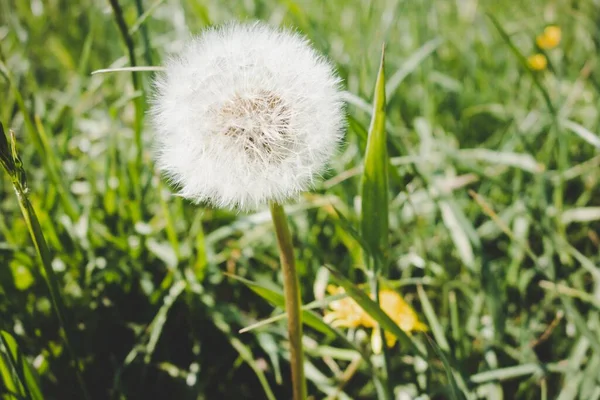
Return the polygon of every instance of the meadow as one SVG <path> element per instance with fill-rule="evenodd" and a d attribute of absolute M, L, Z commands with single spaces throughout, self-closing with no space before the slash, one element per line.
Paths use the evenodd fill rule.
<path fill-rule="evenodd" d="M 600 399 L 600 23 L 599 0 L 411 0 L 0 0 L 0 165 L 0 296 L 0 399 L 290 399 L 289 346 L 282 306 L 282 285 L 277 246 L 268 209 L 247 213 L 194 205 L 178 196 L 156 168 L 152 156 L 152 128 L 147 115 L 154 71 L 95 73 L 99 69 L 159 65 L 192 35 L 224 22 L 260 20 L 297 29 L 334 63 L 343 82 L 348 122 L 343 144 L 315 189 L 286 204 L 305 308 L 304 347 L 308 392 L 314 399 Z M 425 327 L 423 332 L 397 332 L 399 340 L 374 352 L 370 326 L 343 326 L 326 317 L 335 307 L 356 311 L 347 301 L 368 292 L 373 279 L 384 289 L 400 294 Z M 378 125 L 388 151 L 372 155 L 371 161 L 387 167 L 385 191 L 365 192 L 365 156 Z M 382 234 L 385 256 L 375 279 L 368 264 L 369 223 Z M 363 192 L 386 211 L 380 226 L 364 212 Z M 376 308 L 366 311 L 386 327 Z M 559 36 L 544 41 L 548 26 Z M 385 43 L 384 75 L 379 68 Z"/>

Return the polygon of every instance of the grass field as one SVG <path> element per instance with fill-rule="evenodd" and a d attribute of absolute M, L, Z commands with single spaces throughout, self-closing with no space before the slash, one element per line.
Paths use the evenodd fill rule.
<path fill-rule="evenodd" d="M 296 27 L 336 64 L 346 92 L 348 127 L 343 146 L 315 190 L 287 205 L 305 304 L 320 300 L 313 310 L 318 322 L 332 300 L 325 288 L 334 281 L 328 265 L 363 289 L 368 287 L 360 234 L 361 179 L 376 80 L 384 42 L 387 109 L 385 127 L 389 157 L 389 248 L 379 285 L 400 292 L 429 330 L 409 337 L 420 353 L 402 341 L 380 354 L 372 354 L 369 328 L 318 330 L 318 323 L 305 326 L 306 377 L 313 398 L 378 399 L 373 378 L 384 374 L 397 399 L 600 399 L 600 57 L 600 3 L 596 0 L 516 1 L 506 0 L 239 0 L 0 0 L 0 122 L 14 133 L 27 180 L 28 195 L 48 246 L 46 270 L 42 267 L 9 175 L 1 171 L 0 183 L 0 398 L 83 399 L 75 374 L 78 368 L 92 399 L 290 399 L 288 352 L 285 321 L 280 318 L 241 334 L 238 330 L 283 312 L 263 298 L 282 291 L 278 253 L 268 210 L 248 214 L 195 206 L 175 195 L 154 167 L 151 148 L 152 129 L 146 116 L 153 72 L 90 74 L 97 69 L 141 65 L 159 66 L 166 55 L 178 51 L 191 33 L 232 20 L 264 20 L 270 24 Z M 560 28 L 562 38 L 555 48 L 539 49 L 535 40 L 550 24 Z M 64 338 L 45 276 L 60 289 L 68 343 Z M 527 58 L 537 53 L 545 54 L 548 64 L 538 72 L 527 66 Z M 71 352 L 80 360 L 76 369 Z"/>

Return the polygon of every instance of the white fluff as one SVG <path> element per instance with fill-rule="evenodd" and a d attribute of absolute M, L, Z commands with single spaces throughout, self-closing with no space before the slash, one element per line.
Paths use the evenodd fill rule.
<path fill-rule="evenodd" d="M 166 71 L 157 77 L 151 115 L 155 127 L 156 156 L 158 167 L 180 190 L 180 195 L 196 203 L 207 202 L 216 206 L 252 210 L 270 201 L 282 202 L 310 188 L 314 178 L 320 174 L 336 149 L 344 127 L 343 102 L 340 95 L 339 80 L 331 64 L 314 50 L 306 39 L 298 34 L 256 23 L 252 24 L 233 24 L 207 30 L 187 44 L 181 53 L 167 62 Z"/>

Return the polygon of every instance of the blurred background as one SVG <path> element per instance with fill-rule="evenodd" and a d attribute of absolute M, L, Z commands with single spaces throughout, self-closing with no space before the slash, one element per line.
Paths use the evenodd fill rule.
<path fill-rule="evenodd" d="M 68 322 L 73 328 L 72 346 L 80 358 L 85 381 L 93 399 L 288 399 L 289 383 L 285 321 L 276 321 L 240 334 L 239 330 L 280 312 L 244 284 L 223 274 L 228 272 L 280 291 L 278 257 L 268 211 L 246 214 L 194 206 L 174 195 L 155 170 L 151 155 L 151 129 L 144 118 L 151 92 L 152 72 L 91 74 L 94 70 L 136 65 L 159 66 L 166 55 L 178 51 L 186 39 L 206 27 L 234 20 L 263 20 L 272 25 L 295 27 L 337 66 L 344 83 L 349 123 L 344 146 L 315 190 L 287 207 L 291 220 L 305 303 L 326 298 L 329 279 L 325 264 L 334 266 L 357 284 L 365 282 L 361 249 L 349 228 L 358 224 L 362 165 L 382 44 L 386 44 L 387 131 L 390 162 L 390 264 L 384 282 L 410 303 L 451 366 L 460 392 L 454 392 L 438 354 L 425 361 L 398 344 L 388 350 L 396 398 L 600 399 L 600 188 L 599 90 L 600 3 L 596 0 L 516 1 L 504 0 L 117 0 L 0 0 L 0 122 L 15 132 L 29 185 L 29 195 L 50 249 L 52 266 L 64 294 Z M 73 367 L 60 335 L 40 266 L 9 177 L 0 174 L 0 328 L 13 336 L 46 399 L 78 399 Z M 307 327 L 305 331 L 309 391 L 315 398 L 375 399 L 370 369 L 344 341 Z M 355 347 L 371 352 L 368 328 L 339 329 Z M 0 397 L 12 399 L 7 368 L 1 371 Z M 327 302 L 313 310 L 320 316 L 327 310 Z M 0 347 L 4 366 L 7 361 L 6 342 Z"/>

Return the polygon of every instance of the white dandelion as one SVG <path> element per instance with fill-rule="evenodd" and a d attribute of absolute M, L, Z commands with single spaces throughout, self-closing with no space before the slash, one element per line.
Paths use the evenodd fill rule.
<path fill-rule="evenodd" d="M 321 174 L 340 141 L 344 125 L 343 102 L 340 93 L 340 81 L 330 63 L 313 49 L 307 39 L 294 32 L 272 28 L 260 23 L 248 24 L 233 24 L 207 30 L 186 44 L 182 52 L 167 62 L 165 71 L 159 74 L 155 82 L 156 92 L 150 114 L 155 127 L 156 157 L 158 167 L 180 190 L 180 195 L 196 203 L 205 202 L 221 207 L 253 210 L 269 202 L 281 203 L 310 188 L 315 178 Z"/>

